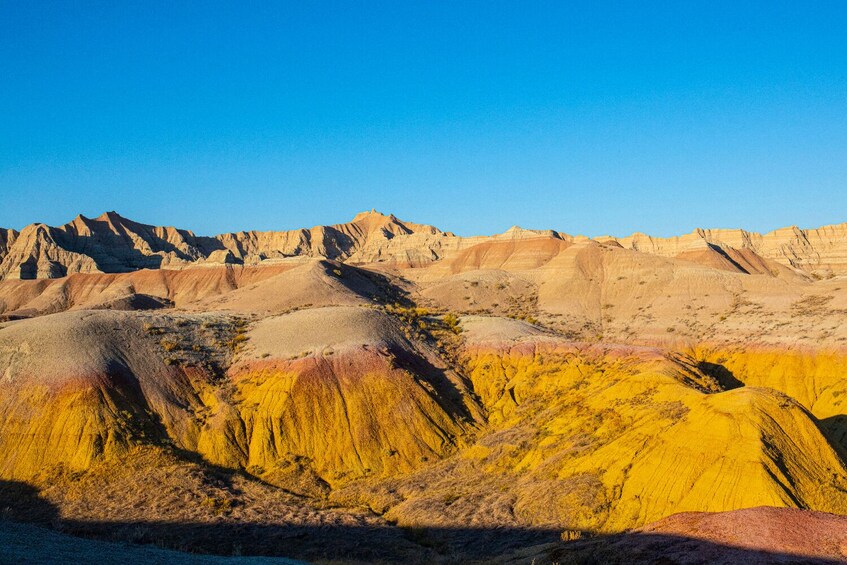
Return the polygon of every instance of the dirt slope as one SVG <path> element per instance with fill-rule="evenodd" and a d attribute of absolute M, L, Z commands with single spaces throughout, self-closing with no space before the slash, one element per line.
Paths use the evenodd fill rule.
<path fill-rule="evenodd" d="M 547 559 L 561 563 L 611 562 L 642 563 L 655 563 L 658 556 L 670 562 L 682 564 L 709 563 L 729 564 L 742 563 L 768 564 L 777 563 L 836 564 L 847 560 L 847 518 L 829 514 L 771 507 L 757 507 L 747 509 L 716 513 L 687 513 L 675 515 L 622 535 L 563 544 L 551 552 L 543 551 L 532 557 L 540 561 Z"/>
<path fill-rule="evenodd" d="M 396 322 L 382 312 L 368 308 L 338 307 L 303 311 L 263 320 L 248 332 L 244 320 L 218 315 L 168 315 L 99 311 L 70 312 L 15 322 L 0 331 L 0 449 L 5 455 L 0 471 L 8 478 L 31 478 L 50 466 L 63 465 L 74 470 L 85 470 L 98 460 L 122 457 L 134 444 L 171 444 L 226 467 L 243 468 L 272 480 L 302 472 L 321 484 L 369 474 L 388 474 L 414 469 L 428 459 L 453 451 L 463 435 L 474 428 L 479 413 L 460 378 L 447 368 L 431 348 L 406 337 Z"/>
<path fill-rule="evenodd" d="M 58 229 L 40 225 L 0 235 L 0 480 L 34 489 L 55 508 L 54 520 L 80 535 L 140 541 L 134 532 L 144 523 L 144 540 L 195 550 L 334 559 L 349 553 L 362 561 L 408 562 L 591 559 L 617 548 L 635 560 L 662 557 L 696 563 L 696 551 L 723 560 L 841 559 L 838 547 L 805 532 L 810 529 L 840 541 L 844 520 L 813 512 L 847 513 L 847 282 L 841 270 L 844 234 L 840 226 L 759 234 L 707 229 L 677 239 L 572 237 L 558 232 L 514 228 L 495 236 L 466 238 L 371 211 L 345 224 L 284 232 L 243 232 L 204 239 L 182 230 L 140 225 L 110 213 L 93 220 L 81 217 Z"/>

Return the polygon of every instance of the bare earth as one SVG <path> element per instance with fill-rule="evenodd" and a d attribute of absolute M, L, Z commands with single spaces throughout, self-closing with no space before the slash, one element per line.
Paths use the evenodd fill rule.
<path fill-rule="evenodd" d="M 281 232 L 244 232 L 203 238 L 185 230 L 137 224 L 112 212 L 53 228 L 39 224 L 0 232 L 0 507 L 0 561 L 115 560 L 126 554 L 145 562 L 191 560 L 197 555 L 282 557 L 317 562 L 463 562 L 567 563 L 844 562 L 847 558 L 847 262 L 847 224 L 758 234 L 737 230 L 700 230 L 675 238 L 591 238 L 517 228 L 492 236 L 467 238 L 369 211 L 344 224 Z"/>

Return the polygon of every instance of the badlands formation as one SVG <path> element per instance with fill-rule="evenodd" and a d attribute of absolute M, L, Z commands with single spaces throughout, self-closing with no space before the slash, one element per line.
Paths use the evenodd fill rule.
<path fill-rule="evenodd" d="M 808 230 L 785 228 L 764 235 L 738 230 L 700 230 L 676 238 L 588 238 L 515 227 L 500 235 L 467 238 L 371 211 L 339 225 L 280 232 L 238 232 L 203 238 L 185 230 L 141 225 L 111 212 L 53 228 L 42 224 L 0 232 L 0 483 L 1 540 L 73 538 L 83 556 L 117 541 L 159 545 L 161 549 L 225 555 L 278 556 L 317 562 L 687 563 L 784 562 L 837 563 L 847 558 L 847 408 L 847 224 Z"/>

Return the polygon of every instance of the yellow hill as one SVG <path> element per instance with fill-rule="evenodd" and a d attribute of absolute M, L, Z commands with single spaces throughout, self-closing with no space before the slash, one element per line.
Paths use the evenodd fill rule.
<path fill-rule="evenodd" d="M 806 410 L 791 398 L 767 388 L 744 388 L 709 394 L 691 386 L 691 368 L 656 349 L 568 343 L 516 321 L 472 319 L 466 324 L 468 345 L 466 364 L 475 389 L 487 410 L 489 425 L 476 443 L 439 466 L 399 480 L 341 491 L 338 500 L 363 500 L 387 512 L 388 517 L 406 525 L 458 525 L 472 516 L 499 515 L 505 502 L 512 514 L 499 520 L 516 525 L 549 526 L 571 530 L 602 532 L 620 531 L 684 511 L 722 511 L 762 505 L 806 508 L 839 513 L 847 512 L 847 469 Z"/>

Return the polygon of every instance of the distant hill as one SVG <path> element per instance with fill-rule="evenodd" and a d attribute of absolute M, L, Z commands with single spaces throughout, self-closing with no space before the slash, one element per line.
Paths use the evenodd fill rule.
<path fill-rule="evenodd" d="M 20 232 L 0 229 L 0 278 L 27 279 L 59 278 L 74 273 L 121 273 L 144 269 L 174 269 L 203 264 L 257 264 L 287 257 L 318 257 L 354 263 L 389 263 L 401 266 L 421 266 L 450 257 L 477 244 L 539 238 L 566 241 L 585 241 L 585 237 L 574 237 L 551 230 L 526 230 L 516 226 L 501 235 L 463 238 L 430 226 L 401 221 L 394 216 L 371 211 L 358 214 L 349 223 L 285 231 L 251 231 L 222 234 L 212 237 L 198 236 L 187 230 L 141 224 L 125 218 L 113 211 L 93 219 L 80 216 L 59 228 L 33 223 Z M 600 237 L 596 241 L 650 254 L 682 258 L 721 268 L 751 273 L 773 272 L 775 263 L 824 277 L 847 271 L 847 223 L 814 229 L 784 228 L 763 235 L 742 230 L 696 230 L 690 234 L 671 238 L 654 238 L 640 233 L 624 238 Z"/>
<path fill-rule="evenodd" d="M 499 235 L 466 238 L 371 211 L 346 224 L 285 232 L 246 232 L 203 238 L 184 230 L 141 225 L 111 213 L 54 228 L 33 224 L 20 233 L 3 231 L 0 291 L 0 519 L 37 523 L 101 541 L 71 541 L 69 558 L 117 550 L 103 540 L 141 543 L 199 553 L 281 556 L 320 562 L 506 562 L 704 562 L 836 562 L 847 557 L 847 296 L 843 226 L 756 234 L 739 231 L 700 231 L 677 238 L 588 238 L 514 227 Z M 19 530 L 24 537 L 62 543 L 53 532 Z M 0 562 L 25 551 L 16 540 L 0 550 Z"/>

